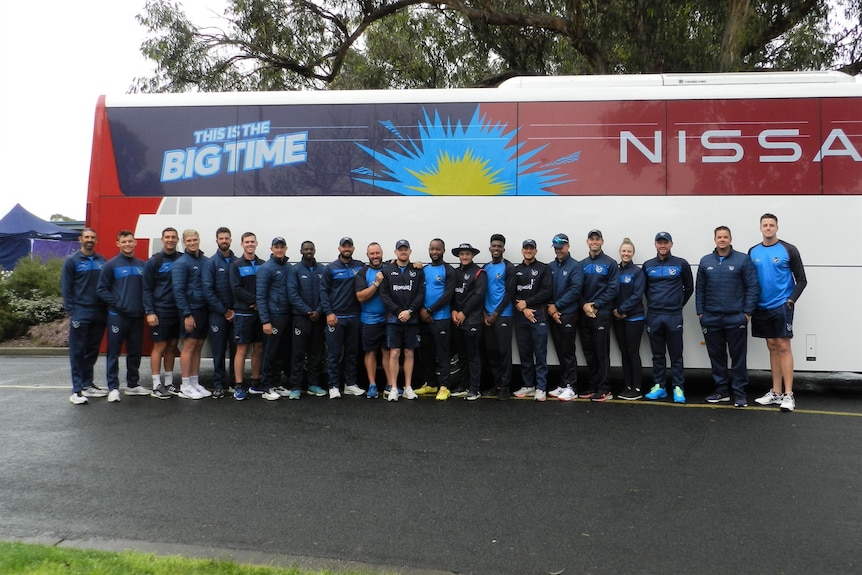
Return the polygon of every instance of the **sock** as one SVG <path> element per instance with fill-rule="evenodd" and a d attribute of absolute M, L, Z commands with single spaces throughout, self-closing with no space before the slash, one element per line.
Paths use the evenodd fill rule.
<path fill-rule="evenodd" d="M 158 387 L 160 384 L 160 376 L 159 374 L 156 374 L 152 375 L 152 384 L 154 389 Z"/>
<path fill-rule="evenodd" d="M 182 377 L 182 386 L 185 387 L 189 385 L 190 383 L 190 378 L 186 377 Z"/>
<path fill-rule="evenodd" d="M 173 383 L 173 374 L 171 373 L 166 373 L 165 376 L 165 385 L 170 387 Z"/>
<path fill-rule="evenodd" d="M 199 375 L 197 374 L 192 374 L 194 375 L 190 375 L 189 380 L 190 378 L 190 383 L 195 386 L 199 385 Z"/>

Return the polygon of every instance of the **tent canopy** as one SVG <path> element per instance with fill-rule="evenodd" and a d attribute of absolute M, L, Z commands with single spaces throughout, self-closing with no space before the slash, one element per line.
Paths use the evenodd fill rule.
<path fill-rule="evenodd" d="M 35 243 L 43 244 L 47 240 L 64 243 L 66 248 L 59 250 L 64 256 L 74 250 L 75 244 L 66 242 L 75 242 L 79 236 L 78 232 L 68 230 L 51 222 L 45 221 L 23 208 L 20 204 L 16 204 L 0 221 L 0 264 L 4 269 L 12 270 L 19 259 L 31 253 Z M 56 249 L 48 249 L 47 245 L 43 247 L 47 252 L 58 253 Z"/>

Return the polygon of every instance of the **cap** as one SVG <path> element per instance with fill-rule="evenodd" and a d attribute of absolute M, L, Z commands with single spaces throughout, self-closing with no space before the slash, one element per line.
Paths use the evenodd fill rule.
<path fill-rule="evenodd" d="M 401 239 L 396 242 L 396 244 L 395 249 L 399 249 L 403 247 L 410 248 L 410 246 L 409 242 L 405 239 Z"/>
<path fill-rule="evenodd" d="M 469 243 L 461 243 L 456 247 L 451 250 L 453 256 L 458 257 L 461 251 L 470 251 L 474 256 L 481 252 L 480 250 L 475 248 Z"/>
<path fill-rule="evenodd" d="M 342 246 L 346 244 L 354 245 L 352 238 L 348 237 L 342 237 L 339 242 L 339 246 Z"/>
<path fill-rule="evenodd" d="M 569 244 L 569 238 L 566 234 L 562 233 L 557 233 L 553 238 L 552 243 L 555 247 L 563 244 Z"/>
<path fill-rule="evenodd" d="M 535 248 L 537 247 L 535 240 L 531 239 L 525 239 L 522 244 L 522 248 L 530 247 Z"/>
<path fill-rule="evenodd" d="M 665 240 L 669 242 L 673 242 L 672 237 L 670 233 L 666 232 L 663 231 L 656 234 L 655 239 L 656 242 L 660 240 Z"/>
<path fill-rule="evenodd" d="M 604 239 L 601 231 L 597 229 L 593 229 L 591 230 L 590 230 L 587 237 L 588 239 L 594 235 L 597 235 L 600 239 Z"/>
<path fill-rule="evenodd" d="M 286 242 L 284 238 L 282 237 L 276 237 L 272 239 L 271 245 L 274 246 L 278 244 L 282 244 L 286 246 Z"/>

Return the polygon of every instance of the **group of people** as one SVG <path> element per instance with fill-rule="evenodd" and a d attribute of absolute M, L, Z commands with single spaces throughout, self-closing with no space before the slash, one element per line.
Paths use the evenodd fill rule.
<path fill-rule="evenodd" d="M 231 230 L 223 227 L 216 231 L 217 254 L 204 256 L 197 231 L 166 228 L 161 235 L 162 249 L 145 262 L 135 257 L 135 235 L 126 229 L 117 234 L 118 255 L 107 261 L 95 251 L 96 232 L 86 227 L 80 237 L 81 249 L 66 260 L 61 281 L 64 304 L 70 316 L 69 345 L 74 405 L 107 395 L 108 402 L 119 402 L 119 358 L 125 344 L 127 395 L 149 395 L 159 399 L 233 396 L 238 401 L 257 394 L 268 400 L 299 399 L 303 393 L 340 399 L 341 393 L 395 401 L 433 394 L 440 402 L 455 396 L 473 400 L 490 393 L 498 399 L 519 398 L 604 401 L 611 398 L 686 401 L 683 358 L 683 308 L 693 294 L 716 386 L 705 401 L 746 407 L 748 324 L 754 336 L 767 339 L 774 386 L 757 403 L 795 409 L 791 344 L 794 305 L 807 283 L 798 249 L 777 238 L 778 217 L 765 213 L 759 221 L 763 240 L 746 254 L 732 249 L 730 229 L 721 225 L 714 230 L 715 250 L 701 259 L 695 280 L 689 262 L 672 254 L 673 236 L 663 231 L 655 235 L 656 256 L 640 266 L 634 264 L 635 245 L 626 237 L 619 249 L 619 262 L 605 253 L 603 233 L 595 228 L 587 233 L 588 256 L 579 262 L 571 256 L 569 236 L 561 232 L 552 238 L 555 259 L 547 264 L 537 260 L 537 241 L 524 239 L 518 264 L 505 259 L 506 239 L 501 233 L 490 236 L 490 261 L 481 267 L 473 261 L 480 250 L 465 242 L 451 249 L 458 265 L 445 263 L 446 247 L 442 238 L 430 240 L 426 265 L 413 261 L 410 241 L 399 240 L 390 259 L 377 242 L 367 245 L 367 264 L 354 259 L 354 241 L 349 237 L 340 238 L 337 259 L 326 265 L 316 262 L 314 242 L 302 242 L 299 263 L 288 264 L 286 240 L 273 237 L 268 260 L 259 258 L 255 233 L 242 234 L 240 255 L 233 254 Z M 153 343 L 150 359 L 152 389 L 141 386 L 139 372 L 145 321 Z M 615 390 L 609 378 L 610 331 L 614 332 L 621 354 L 624 378 Z M 201 386 L 199 379 L 202 345 L 209 337 L 213 356 L 213 390 Z M 107 326 L 107 392 L 94 384 L 94 365 Z M 645 329 L 652 352 L 652 386 L 642 388 L 640 346 Z M 549 338 L 560 362 L 559 383 L 550 390 L 547 357 Z M 512 391 L 512 330 L 520 359 L 522 387 Z M 575 347 L 578 335 L 587 364 L 587 379 L 579 382 Z M 452 378 L 450 364 L 454 353 L 465 360 L 462 377 Z M 367 389 L 357 384 L 360 349 L 368 380 Z M 174 382 L 173 373 L 179 339 L 181 382 Z M 483 368 L 491 372 L 492 388 L 481 390 Z M 382 391 L 377 386 L 378 356 L 386 379 Z M 413 385 L 419 347 L 425 360 Z M 250 382 L 244 378 L 247 357 L 252 365 Z M 665 371 L 670 358 L 670 382 Z"/>

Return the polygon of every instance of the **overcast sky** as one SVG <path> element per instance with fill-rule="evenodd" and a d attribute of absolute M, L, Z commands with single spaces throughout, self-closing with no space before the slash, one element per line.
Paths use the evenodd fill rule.
<path fill-rule="evenodd" d="M 0 8 L 0 135 L 0 172 L 4 175 L 0 197 L 0 218 L 17 203 L 44 219 L 58 213 L 77 219 L 84 219 L 96 101 L 100 94 L 125 94 L 136 76 L 147 75 L 151 69 L 139 52 L 145 33 L 134 17 L 143 10 L 144 0 L 48 0 L 44 2 L 5 1 Z M 224 0 L 181 0 L 194 22 L 206 17 L 211 10 L 223 12 Z"/>

